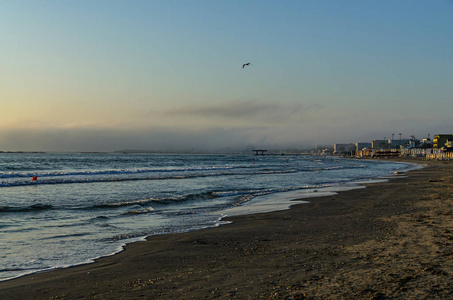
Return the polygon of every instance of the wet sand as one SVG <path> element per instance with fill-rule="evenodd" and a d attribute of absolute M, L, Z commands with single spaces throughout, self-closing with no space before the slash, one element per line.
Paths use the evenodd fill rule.
<path fill-rule="evenodd" d="M 453 299 L 453 162 L 431 161 L 418 161 L 427 166 L 384 183 L 369 184 L 366 188 L 340 192 L 336 195 L 309 199 L 311 203 L 292 206 L 290 210 L 230 218 L 232 224 L 215 228 L 186 233 L 150 237 L 147 242 L 139 242 L 127 246 L 125 251 L 113 256 L 99 259 L 96 263 L 32 275 L 0 283 L 0 299 L 7 299 L 197 299 L 428 299 Z"/>

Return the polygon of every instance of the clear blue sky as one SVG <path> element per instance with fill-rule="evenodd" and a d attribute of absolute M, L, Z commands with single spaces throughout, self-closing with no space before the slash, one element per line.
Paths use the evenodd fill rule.
<path fill-rule="evenodd" d="M 365 142 L 402 133 L 404 138 L 413 135 L 420 138 L 439 133 L 453 133 L 453 56 L 453 0 L 389 1 L 322 1 L 204 1 L 200 0 L 122 1 L 108 0 L 40 1 L 2 0 L 0 4 L 0 150 L 108 151 L 122 149 L 174 150 L 180 149 L 211 150 L 251 146 L 276 148 L 299 147 L 348 142 Z M 241 68 L 245 62 L 251 62 L 252 66 Z"/>

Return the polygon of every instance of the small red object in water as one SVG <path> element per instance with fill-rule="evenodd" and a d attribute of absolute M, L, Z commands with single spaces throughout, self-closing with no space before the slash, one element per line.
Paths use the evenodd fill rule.
<path fill-rule="evenodd" d="M 37 181 L 37 176 L 33 176 L 35 177 L 32 177 L 32 181 Z"/>

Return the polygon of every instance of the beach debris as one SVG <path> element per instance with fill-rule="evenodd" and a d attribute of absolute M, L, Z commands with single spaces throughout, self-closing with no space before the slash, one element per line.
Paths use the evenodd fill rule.
<path fill-rule="evenodd" d="M 33 176 L 32 179 L 32 181 L 37 181 L 38 176 Z"/>
<path fill-rule="evenodd" d="M 250 66 L 251 65 L 250 61 L 249 63 L 244 63 L 242 67 L 244 70 L 245 66 Z"/>

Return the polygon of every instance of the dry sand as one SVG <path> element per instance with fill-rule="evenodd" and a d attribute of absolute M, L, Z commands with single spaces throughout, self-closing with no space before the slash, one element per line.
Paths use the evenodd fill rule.
<path fill-rule="evenodd" d="M 293 206 L 291 210 L 231 218 L 234 224 L 187 233 L 149 237 L 148 241 L 131 244 L 120 254 L 100 259 L 96 263 L 32 275 L 0 283 L 0 299 L 7 299 L 201 299 L 442 299 L 453 298 L 453 162 L 419 162 L 427 165 L 424 169 L 411 171 L 409 175 L 393 179 L 386 183 L 369 184 L 366 188 L 343 192 L 327 197 L 311 198 L 311 203 Z"/>

